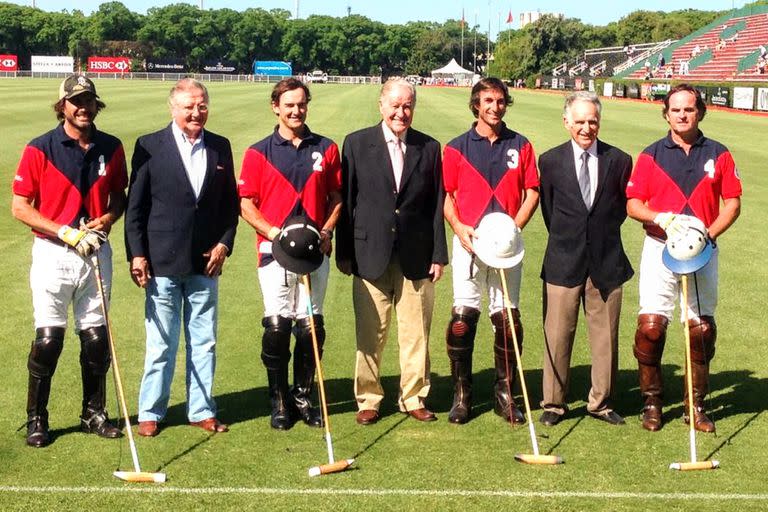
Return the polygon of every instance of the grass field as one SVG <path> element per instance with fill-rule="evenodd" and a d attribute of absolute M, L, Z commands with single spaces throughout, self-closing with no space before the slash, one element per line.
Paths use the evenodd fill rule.
<path fill-rule="evenodd" d="M 424 425 L 398 414 L 395 404 L 398 372 L 395 343 L 385 350 L 384 383 L 387 394 L 380 423 L 364 428 L 355 424 L 352 379 L 355 346 L 351 302 L 351 281 L 334 270 L 330 279 L 326 308 L 328 338 L 324 360 L 337 458 L 356 457 L 356 470 L 314 479 L 307 478 L 308 467 L 327 461 L 321 431 L 300 424 L 287 433 L 270 430 L 265 372 L 260 361 L 261 299 L 256 277 L 253 231 L 242 222 L 235 250 L 222 278 L 216 395 L 222 420 L 231 424 L 231 433 L 213 436 L 185 425 L 182 355 L 177 371 L 167 426 L 158 438 L 136 440 L 144 469 L 168 473 L 166 485 L 124 484 L 110 475 L 116 467 L 131 468 L 127 444 L 79 434 L 80 383 L 77 338 L 70 328 L 52 390 L 50 412 L 54 443 L 45 449 L 27 449 L 20 426 L 25 420 L 27 351 L 34 334 L 28 280 L 31 234 L 10 216 L 10 186 L 23 145 L 56 124 L 51 108 L 59 82 L 52 80 L 0 80 L 3 104 L 0 116 L 0 181 L 8 187 L 0 197 L 0 277 L 5 289 L 0 324 L 0 360 L 5 360 L 0 385 L 0 510 L 105 509 L 146 510 L 190 509 L 297 510 L 682 510 L 690 508 L 768 510 L 765 476 L 768 471 L 768 423 L 763 413 L 768 395 L 768 345 L 765 333 L 767 235 L 758 212 L 768 210 L 768 177 L 764 174 L 768 119 L 719 111 L 709 112 L 701 128 L 730 147 L 744 181 L 743 216 L 721 240 L 718 350 L 712 365 L 710 406 L 718 428 L 717 435 L 698 435 L 699 455 L 722 461 L 717 471 L 680 473 L 667 470 L 669 463 L 688 459 L 688 433 L 682 419 L 683 330 L 676 324 L 670 329 L 664 363 L 667 392 L 666 427 L 654 434 L 640 428 L 636 364 L 631 351 L 637 307 L 637 278 L 625 286 L 616 409 L 628 418 L 626 427 L 613 427 L 586 417 L 585 400 L 589 385 L 589 355 L 581 324 L 574 352 L 569 416 L 553 429 L 536 425 L 542 452 L 563 455 L 567 464 L 555 467 L 521 465 L 513 460 L 514 453 L 531 453 L 528 429 L 510 427 L 491 412 L 492 360 L 490 322 L 481 322 L 475 358 L 475 419 L 461 427 L 446 422 L 452 394 L 443 336 L 451 305 L 450 273 L 439 284 L 432 339 L 433 387 L 428 403 L 438 414 L 440 421 Z M 96 86 L 108 107 L 97 120 L 100 128 L 122 138 L 129 158 L 136 136 L 160 128 L 170 120 L 165 101 L 170 83 L 99 81 Z M 114 232 L 115 276 L 111 317 L 130 408 L 135 413 L 144 350 L 143 295 L 129 280 L 120 223 Z M 246 147 L 269 133 L 275 122 L 267 103 L 269 87 L 250 84 L 213 84 L 209 128 L 230 138 L 238 163 Z M 378 121 L 377 88 L 362 86 L 314 86 L 309 118 L 311 128 L 341 143 L 345 134 Z M 542 351 L 540 267 L 546 235 L 538 213 L 525 232 L 526 252 L 521 306 L 526 330 L 524 366 L 538 421 Z M 633 155 L 666 132 L 658 104 L 606 100 L 601 137 Z M 559 95 L 519 91 L 506 119 L 509 125 L 528 136 L 539 153 L 565 140 Z M 414 125 L 444 143 L 468 128 L 471 121 L 467 89 L 420 89 Z M 623 237 L 633 265 L 638 267 L 642 229 L 628 220 Z M 113 398 L 108 405 L 113 417 L 118 410 Z"/>

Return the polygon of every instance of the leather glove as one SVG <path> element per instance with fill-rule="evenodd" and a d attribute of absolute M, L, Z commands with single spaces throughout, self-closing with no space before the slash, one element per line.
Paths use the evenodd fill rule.
<path fill-rule="evenodd" d="M 57 234 L 60 239 L 75 249 L 80 256 L 85 258 L 89 257 L 100 248 L 100 247 L 107 239 L 106 233 L 98 230 L 86 228 L 82 225 L 80 230 L 66 225 L 62 225 Z"/>

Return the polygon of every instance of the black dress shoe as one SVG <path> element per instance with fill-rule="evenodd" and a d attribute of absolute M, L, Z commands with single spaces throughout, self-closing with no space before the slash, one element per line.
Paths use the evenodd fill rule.
<path fill-rule="evenodd" d="M 104 409 L 98 410 L 87 409 L 81 417 L 81 431 L 85 433 L 92 433 L 104 438 L 114 439 L 123 437 L 122 431 L 112 423 Z"/>
<path fill-rule="evenodd" d="M 599 420 L 604 421 L 612 425 L 625 425 L 625 420 L 619 414 L 612 410 L 605 413 L 588 413 L 593 417 Z"/>
<path fill-rule="evenodd" d="M 555 425 L 559 423 L 562 419 L 562 415 L 556 413 L 556 412 L 547 410 L 549 411 L 544 411 L 540 418 L 540 422 L 546 426 L 550 427 Z"/>
<path fill-rule="evenodd" d="M 46 418 L 39 416 L 33 416 L 28 420 L 27 427 L 27 435 L 26 442 L 28 446 L 38 448 L 46 446 L 50 443 L 50 439 L 48 423 Z"/>

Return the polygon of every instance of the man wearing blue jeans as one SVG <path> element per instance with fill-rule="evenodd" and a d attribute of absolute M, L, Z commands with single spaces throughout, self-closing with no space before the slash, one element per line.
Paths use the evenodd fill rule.
<path fill-rule="evenodd" d="M 187 358 L 186 365 L 187 417 L 190 424 L 211 432 L 226 432 L 229 428 L 216 418 L 216 405 L 212 395 L 214 373 L 217 324 L 218 281 L 225 259 L 232 251 L 239 211 L 231 148 L 228 139 L 203 130 L 208 114 L 209 96 L 204 84 L 186 77 L 176 83 L 170 94 L 169 103 L 173 120 L 166 129 L 138 138 L 134 151 L 125 228 L 127 253 L 134 282 L 146 290 L 145 323 L 147 334 L 145 364 L 139 399 L 139 435 L 151 437 L 159 432 L 158 424 L 166 415 L 183 319 Z"/>

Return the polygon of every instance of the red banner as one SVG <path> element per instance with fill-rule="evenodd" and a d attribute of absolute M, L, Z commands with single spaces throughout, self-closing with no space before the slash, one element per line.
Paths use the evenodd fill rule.
<path fill-rule="evenodd" d="M 91 73 L 119 73 L 130 72 L 131 66 L 130 58 L 126 57 L 100 57 L 89 57 L 88 62 L 87 71 Z"/>
<path fill-rule="evenodd" d="M 18 71 L 18 59 L 17 55 L 0 54 L 0 71 Z"/>

